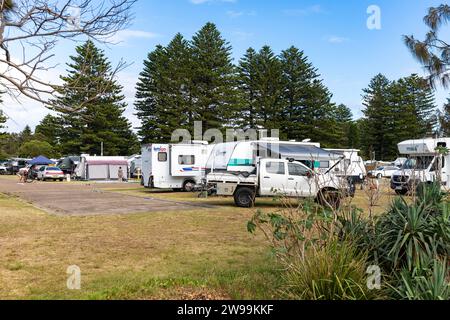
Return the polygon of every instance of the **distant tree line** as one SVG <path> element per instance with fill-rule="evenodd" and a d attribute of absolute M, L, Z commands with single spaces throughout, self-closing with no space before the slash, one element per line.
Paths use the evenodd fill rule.
<path fill-rule="evenodd" d="M 51 157 L 56 157 L 68 155 L 79 155 L 83 153 L 100 156 L 102 143 L 105 156 L 130 155 L 134 153 L 138 153 L 140 149 L 137 137 L 132 130 L 130 121 L 123 115 L 126 106 L 122 92 L 122 88 L 112 76 L 111 66 L 103 52 L 96 47 L 91 40 L 76 48 L 76 56 L 71 56 L 68 65 L 67 75 L 61 77 L 64 84 L 58 93 L 57 100 L 53 104 L 63 106 L 61 110 L 55 109 L 55 115 L 48 114 L 40 123 L 33 134 L 28 126 L 19 134 L 11 134 L 5 137 L 2 149 L 3 153 L 10 156 L 31 157 L 42 154 Z M 69 112 L 70 106 L 84 105 L 78 110 Z M 89 90 L 85 90 L 85 83 L 89 83 Z"/>
<path fill-rule="evenodd" d="M 186 129 L 192 133 L 195 121 L 203 121 L 203 130 L 232 128 L 247 129 L 281 129 L 281 138 L 302 140 L 308 138 L 320 142 L 325 146 L 351 147 L 354 139 L 349 135 L 353 122 L 353 115 L 345 105 L 336 105 L 331 101 L 332 95 L 323 83 L 317 70 L 309 61 L 302 50 L 292 47 L 276 55 L 269 46 L 265 46 L 258 51 L 250 47 L 237 65 L 232 64 L 231 47 L 212 23 L 208 23 L 190 40 L 186 40 L 181 34 L 177 34 L 167 46 L 158 46 L 148 55 L 138 81 L 135 107 L 142 124 L 138 132 L 143 143 L 170 141 L 172 133 L 175 129 Z"/>
<path fill-rule="evenodd" d="M 397 144 L 402 140 L 438 134 L 446 113 L 439 115 L 434 101 L 434 92 L 427 81 L 415 74 L 392 82 L 382 75 L 375 76 L 364 93 L 363 118 L 354 122 L 352 113 L 347 106 L 333 103 L 331 93 L 324 84 L 317 69 L 312 64 L 304 52 L 293 46 L 277 55 L 268 45 L 258 51 L 250 47 L 236 65 L 232 64 L 231 47 L 212 23 L 208 23 L 188 41 L 178 33 L 167 46 L 159 46 L 147 56 L 138 82 L 135 107 L 142 124 L 138 133 L 144 143 L 169 141 L 174 130 L 181 128 L 193 132 L 193 121 L 203 121 L 204 130 L 211 128 L 232 128 L 247 129 L 252 128 L 281 129 L 281 139 L 298 140 L 310 138 L 326 147 L 345 148 L 360 148 L 365 157 L 387 160 L 397 157 Z"/>
<path fill-rule="evenodd" d="M 380 73 L 372 79 L 368 88 L 364 89 L 363 104 L 363 117 L 360 121 L 360 130 L 362 138 L 359 144 L 367 158 L 381 160 L 393 160 L 398 154 L 397 143 L 409 139 L 415 139 L 434 136 L 439 134 L 439 118 L 433 90 L 427 81 L 415 74 L 392 82 Z M 441 117 L 441 124 L 445 127 L 445 120 Z"/>
<path fill-rule="evenodd" d="M 135 111 L 142 124 L 137 131 L 141 143 L 169 142 L 174 129 L 186 129 L 192 133 L 195 121 L 202 121 L 204 131 L 213 128 L 224 130 L 228 128 L 251 129 L 281 129 L 281 139 L 300 140 L 309 138 L 325 147 L 362 149 L 364 157 L 390 161 L 397 156 L 397 144 L 402 140 L 437 135 L 450 137 L 450 99 L 441 111 L 435 104 L 434 93 L 429 82 L 415 74 L 393 81 L 380 74 L 374 77 L 363 92 L 363 117 L 355 121 L 349 107 L 332 102 L 332 94 L 324 84 L 318 71 L 300 49 L 291 47 L 276 55 L 268 45 L 258 50 L 249 48 L 237 64 L 233 64 L 230 45 L 221 35 L 214 24 L 208 23 L 189 40 L 178 33 L 167 46 L 158 46 L 148 54 L 136 87 Z M 66 85 L 58 92 L 58 98 L 53 104 L 63 108 L 45 117 L 32 133 L 29 127 L 19 134 L 2 134 L 0 142 L 0 153 L 6 156 L 25 156 L 43 149 L 56 156 L 82 153 L 99 154 L 102 141 L 105 155 L 124 155 L 139 152 L 139 142 L 123 112 L 126 106 L 121 87 L 113 77 L 110 64 L 102 51 L 97 48 L 91 40 L 76 48 L 76 55 L 71 57 L 66 76 L 60 77 Z M 65 111 L 72 105 L 83 105 L 81 109 L 74 112 Z M 5 118 L 0 112 L 0 133 L 4 128 Z M 89 83 L 89 91 L 82 83 Z"/>

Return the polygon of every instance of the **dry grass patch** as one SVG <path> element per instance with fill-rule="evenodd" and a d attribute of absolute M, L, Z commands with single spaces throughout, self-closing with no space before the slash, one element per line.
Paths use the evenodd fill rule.
<path fill-rule="evenodd" d="M 64 217 L 48 215 L 21 201 L 10 197 L 0 196 L 0 262 L 0 298 L 82 298 L 139 299 L 173 295 L 179 299 L 177 288 L 198 288 L 202 290 L 223 291 L 222 295 L 237 298 L 270 298 L 269 288 L 274 285 L 275 277 L 269 278 L 277 270 L 263 241 L 248 234 L 245 228 L 252 211 L 220 210 L 209 210 L 182 212 L 169 212 L 120 216 Z M 82 291 L 76 292 L 67 290 L 65 286 L 67 277 L 66 270 L 69 265 L 78 265 L 82 271 Z M 259 281 L 256 285 L 241 286 L 243 282 L 252 282 Z"/>

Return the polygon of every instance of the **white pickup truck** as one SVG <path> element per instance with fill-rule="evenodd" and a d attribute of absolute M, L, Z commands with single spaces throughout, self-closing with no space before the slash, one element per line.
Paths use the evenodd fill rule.
<path fill-rule="evenodd" d="M 215 172 L 207 174 L 207 183 L 209 188 L 216 194 L 220 196 L 233 196 L 235 201 L 236 206 L 249 208 L 254 205 L 256 197 L 270 197 L 282 195 L 287 197 L 306 198 L 313 198 L 322 203 L 338 206 L 342 196 L 346 196 L 355 191 L 350 191 L 347 181 L 329 173 L 319 174 L 314 172 L 302 163 L 294 161 L 275 159 L 259 159 L 256 166 L 254 173 L 243 173 Z"/>

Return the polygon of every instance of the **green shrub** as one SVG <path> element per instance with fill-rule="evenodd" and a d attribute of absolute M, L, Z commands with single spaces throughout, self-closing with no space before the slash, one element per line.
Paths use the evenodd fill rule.
<path fill-rule="evenodd" d="M 430 268 L 421 267 L 419 268 L 415 268 L 412 272 L 407 269 L 403 269 L 398 280 L 398 287 L 393 289 L 396 298 L 406 300 L 450 300 L 450 284 L 447 280 L 448 274 L 448 267 L 446 259 L 443 260 L 433 259 L 433 263 Z"/>
<path fill-rule="evenodd" d="M 283 294 L 287 299 L 304 300 L 361 300 L 374 299 L 379 292 L 370 291 L 367 286 L 367 271 L 366 255 L 361 253 L 357 248 L 349 243 L 343 242 L 333 242 L 318 250 L 312 249 L 308 250 L 306 259 L 293 259 L 285 272 L 284 279 L 285 286 L 283 290 Z"/>
<path fill-rule="evenodd" d="M 403 198 L 399 198 L 394 201 L 389 211 L 379 219 L 375 227 L 375 240 L 377 253 L 379 261 L 386 269 L 399 270 L 406 268 L 410 270 L 421 265 L 421 259 L 429 254 L 430 250 L 434 250 L 438 256 L 447 256 L 449 253 L 450 220 L 447 202 L 443 200 L 439 185 L 433 184 L 423 188 L 422 192 L 419 193 L 415 204 L 409 205 Z"/>

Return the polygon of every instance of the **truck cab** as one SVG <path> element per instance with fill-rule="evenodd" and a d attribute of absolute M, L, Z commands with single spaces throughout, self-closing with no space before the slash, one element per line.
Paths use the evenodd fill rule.
<path fill-rule="evenodd" d="M 251 174 L 223 173 L 212 173 L 208 174 L 207 179 L 208 185 L 215 189 L 216 194 L 222 196 L 234 196 L 235 204 L 239 207 L 253 207 L 256 197 L 266 197 L 281 196 L 301 198 L 315 198 L 321 201 L 321 195 L 326 195 L 337 194 L 342 187 L 340 179 L 330 174 L 321 174 L 315 173 L 301 162 L 279 159 L 260 159 L 256 166 L 256 171 Z"/>

